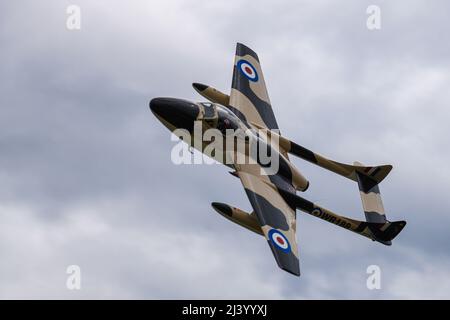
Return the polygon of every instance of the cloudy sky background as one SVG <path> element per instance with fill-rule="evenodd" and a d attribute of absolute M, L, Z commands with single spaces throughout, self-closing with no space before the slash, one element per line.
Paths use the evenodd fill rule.
<path fill-rule="evenodd" d="M 413 298 L 450 298 L 450 173 L 449 164 L 450 41 L 447 30 L 450 5 L 447 1 L 268 1 L 120 1 L 116 0 L 38 1 L 1 1 L 0 7 L 0 298 L 243 298 L 254 299 L 341 298 L 386 299 Z M 407 220 L 409 224 L 389 248 L 298 212 L 298 231 L 302 275 L 299 279 L 279 270 L 265 241 L 220 217 L 209 205 L 214 200 L 251 210 L 239 181 L 220 166 L 174 166 L 170 160 L 171 134 L 152 116 L 147 103 L 154 96 L 172 96 L 201 101 L 191 87 L 192 82 L 208 83 L 227 93 L 230 87 L 235 43 L 239 40 L 259 53 L 273 106 L 283 134 L 298 143 L 341 162 L 359 161 L 369 164 L 393 163 L 394 169 L 380 187 L 389 220 Z M 341 213 L 361 220 L 363 215 L 356 184 L 297 159 L 293 160 L 312 183 L 305 197 Z M 73 264 L 82 267 L 82 289 L 74 292 L 66 289 L 66 267 Z M 66 7 L 75 3 L 82 9 L 81 31 L 66 30 Z M 382 30 L 370 31 L 366 28 L 366 8 L 373 3 L 381 7 Z M 379 264 L 382 272 L 381 290 L 366 289 L 366 267 Z"/>

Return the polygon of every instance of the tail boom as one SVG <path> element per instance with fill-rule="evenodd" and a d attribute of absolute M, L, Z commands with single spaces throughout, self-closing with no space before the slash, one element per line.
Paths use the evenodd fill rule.
<path fill-rule="evenodd" d="M 360 221 L 356 220 L 337 214 L 310 201 L 288 191 L 278 189 L 282 195 L 288 202 L 293 204 L 300 210 L 313 216 L 343 228 L 359 234 L 372 240 L 387 245 L 391 245 L 391 241 L 397 236 L 406 224 L 406 221 L 400 221 L 392 222 L 386 221 L 383 223 Z"/>
<path fill-rule="evenodd" d="M 276 135 L 280 149 L 288 153 L 296 156 L 311 163 L 352 180 L 358 183 L 358 175 L 364 178 L 364 181 L 367 187 L 370 188 L 380 183 L 389 173 L 392 169 L 392 165 L 368 166 L 363 166 L 362 164 L 355 162 L 354 165 L 346 164 L 329 159 L 306 148 L 284 137 L 273 131 L 258 127 L 262 130 L 265 130 L 267 135 L 271 137 Z M 257 124 L 251 123 L 257 127 Z"/>
<path fill-rule="evenodd" d="M 365 177 L 368 186 L 373 186 L 380 183 L 389 173 L 392 169 L 392 165 L 368 166 L 344 164 L 324 157 L 305 148 L 299 145 L 294 142 L 290 141 L 290 146 L 287 152 L 328 170 L 352 180 L 358 182 L 358 175 Z"/>

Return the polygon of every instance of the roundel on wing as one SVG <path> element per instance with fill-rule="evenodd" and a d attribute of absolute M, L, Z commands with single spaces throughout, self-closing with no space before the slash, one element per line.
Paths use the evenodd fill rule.
<path fill-rule="evenodd" d="M 271 242 L 274 243 L 277 248 L 285 252 L 290 252 L 291 250 L 290 245 L 288 240 L 282 233 L 275 229 L 271 229 L 268 235 Z"/>
<path fill-rule="evenodd" d="M 255 82 L 258 81 L 259 77 L 255 67 L 249 62 L 246 60 L 242 59 L 238 61 L 237 66 L 241 73 L 247 78 L 251 81 Z"/>

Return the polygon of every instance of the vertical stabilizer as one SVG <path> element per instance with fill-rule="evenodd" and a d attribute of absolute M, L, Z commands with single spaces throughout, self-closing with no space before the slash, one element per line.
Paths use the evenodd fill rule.
<path fill-rule="evenodd" d="M 361 199 L 367 222 L 380 223 L 384 223 L 387 221 L 380 193 L 379 187 L 377 182 L 372 179 L 369 175 L 365 175 L 361 173 L 356 172 L 357 181 L 360 192 Z M 359 166 L 364 166 L 358 162 L 354 162 L 354 165 Z"/>

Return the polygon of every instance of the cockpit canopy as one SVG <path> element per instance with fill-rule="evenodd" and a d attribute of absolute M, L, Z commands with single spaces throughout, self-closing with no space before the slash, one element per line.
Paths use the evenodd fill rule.
<path fill-rule="evenodd" d="M 202 119 L 203 120 L 212 127 L 216 128 L 222 132 L 222 134 L 227 134 L 226 130 L 229 129 L 236 130 L 240 128 L 240 122 L 236 115 L 226 108 L 220 105 L 207 102 L 199 104 L 203 107 L 204 113 L 203 111 Z"/>

